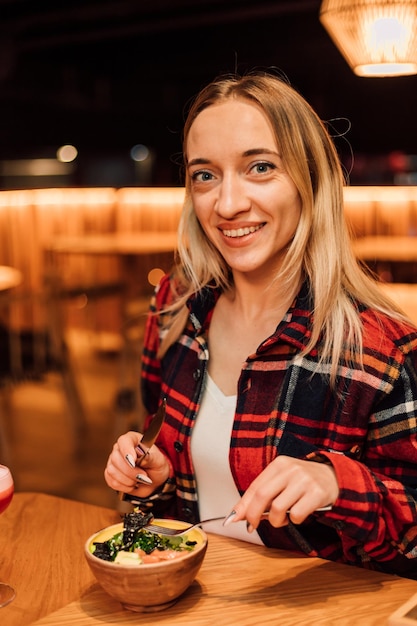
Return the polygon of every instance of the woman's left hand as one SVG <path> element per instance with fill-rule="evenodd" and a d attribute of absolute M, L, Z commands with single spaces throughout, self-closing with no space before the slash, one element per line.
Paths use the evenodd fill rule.
<path fill-rule="evenodd" d="M 256 529 L 264 512 L 269 511 L 268 521 L 276 528 L 288 524 L 288 516 L 294 524 L 300 524 L 312 513 L 318 508 L 334 504 L 338 497 L 339 489 L 335 473 L 331 465 L 284 456 L 278 456 L 263 470 L 251 484 L 233 510 L 236 513 L 228 517 L 229 521 L 247 520 L 250 530 Z"/>

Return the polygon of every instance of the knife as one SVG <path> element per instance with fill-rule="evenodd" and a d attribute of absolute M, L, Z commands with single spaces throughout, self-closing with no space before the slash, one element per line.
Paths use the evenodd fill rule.
<path fill-rule="evenodd" d="M 136 461 L 136 467 L 140 467 L 156 440 L 158 436 L 165 419 L 166 409 L 166 398 L 164 398 L 157 411 L 153 417 L 148 427 L 142 437 L 142 439 L 136 447 L 136 449 L 139 455 Z M 129 513 L 133 511 L 135 502 L 139 504 L 137 498 L 133 495 L 121 492 L 119 492 L 119 499 L 117 508 L 120 513 Z"/>
<path fill-rule="evenodd" d="M 152 419 L 148 427 L 143 435 L 142 439 L 136 447 L 136 449 L 141 456 L 136 462 L 136 466 L 140 467 L 142 463 L 148 454 L 150 449 L 155 442 L 158 436 L 165 418 L 166 410 L 166 399 L 165 397 Z"/>

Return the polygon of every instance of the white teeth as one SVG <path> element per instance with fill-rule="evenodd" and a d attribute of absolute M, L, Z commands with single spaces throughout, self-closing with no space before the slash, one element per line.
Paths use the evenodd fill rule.
<path fill-rule="evenodd" d="M 259 226 L 255 226 L 242 228 L 230 230 L 223 230 L 222 233 L 227 237 L 235 238 L 236 237 L 242 237 L 242 236 L 250 234 L 257 231 L 258 230 L 263 226 L 261 225 L 257 225 Z"/>

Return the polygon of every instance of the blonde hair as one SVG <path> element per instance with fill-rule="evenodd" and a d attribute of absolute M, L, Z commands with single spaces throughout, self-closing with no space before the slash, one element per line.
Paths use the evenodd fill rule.
<path fill-rule="evenodd" d="M 252 73 L 242 77 L 232 76 L 219 77 L 201 91 L 190 108 L 184 128 L 183 150 L 186 161 L 188 133 L 196 117 L 209 106 L 233 98 L 243 99 L 258 104 L 271 122 L 284 166 L 299 192 L 302 207 L 300 220 L 279 275 L 274 278 L 291 286 L 300 271 L 308 279 L 314 304 L 313 324 L 311 337 L 302 354 L 307 354 L 314 347 L 320 346 L 320 361 L 331 361 L 331 382 L 335 380 L 339 362 L 346 349 L 360 358 L 362 354 L 362 329 L 356 301 L 395 318 L 404 319 L 400 311 L 382 294 L 375 281 L 359 265 L 352 251 L 348 230 L 345 222 L 343 202 L 343 173 L 334 144 L 320 118 L 298 92 L 280 78 L 268 73 Z M 186 299 L 208 285 L 226 290 L 232 287 L 232 275 L 223 258 L 207 238 L 197 219 L 190 194 L 190 182 L 186 174 L 186 197 L 179 227 L 179 245 L 176 275 L 180 288 L 177 299 L 171 310 L 175 314 L 160 349 L 161 356 L 179 336 L 187 319 Z"/>

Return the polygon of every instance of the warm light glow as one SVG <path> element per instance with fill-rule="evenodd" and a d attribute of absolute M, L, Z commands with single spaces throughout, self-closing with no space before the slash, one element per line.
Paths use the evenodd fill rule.
<path fill-rule="evenodd" d="M 73 161 L 77 158 L 78 152 L 76 148 L 72 145 L 63 145 L 58 149 L 56 154 L 57 158 L 60 162 L 68 163 Z"/>
<path fill-rule="evenodd" d="M 344 196 L 345 202 L 350 204 L 355 203 L 367 202 L 369 204 L 387 201 L 398 203 L 411 202 L 417 203 L 417 187 L 409 186 L 352 186 L 344 188 Z"/>
<path fill-rule="evenodd" d="M 148 280 L 149 284 L 153 286 L 157 286 L 162 278 L 165 274 L 164 270 L 163 270 L 159 268 L 153 268 L 148 274 Z"/>
<path fill-rule="evenodd" d="M 118 205 L 120 209 L 117 213 L 117 230 L 123 233 L 140 230 L 176 230 L 184 201 L 185 189 L 181 187 L 168 187 L 164 188 L 146 187 L 129 187 L 118 190 Z"/>
<path fill-rule="evenodd" d="M 55 159 L 45 158 L 39 158 L 37 159 L 23 159 L 7 160 L 0 162 L 0 174 L 3 176 L 21 176 L 25 177 L 32 176 L 63 176 L 71 174 L 73 170 L 72 164 L 62 163 Z"/>
<path fill-rule="evenodd" d="M 374 54 L 377 60 L 387 54 L 393 59 L 393 55 L 397 53 L 403 56 L 406 54 L 407 44 L 411 35 L 405 25 L 400 23 L 397 18 L 390 17 L 384 18 L 383 17 L 372 20 L 368 17 L 364 23 L 365 43 L 370 52 Z"/>
<path fill-rule="evenodd" d="M 320 20 L 332 39 L 355 73 L 360 76 L 392 76 L 417 74 L 417 2 L 413 0 L 323 0 L 320 12 Z"/>

